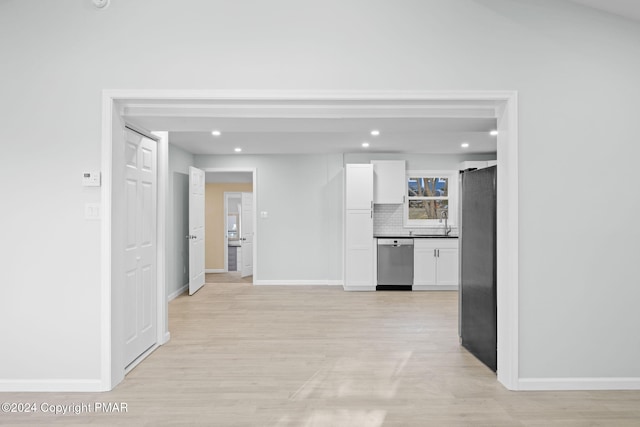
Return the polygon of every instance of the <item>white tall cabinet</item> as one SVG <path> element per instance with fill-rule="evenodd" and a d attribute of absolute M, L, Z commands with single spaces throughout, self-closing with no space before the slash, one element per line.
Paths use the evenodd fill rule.
<path fill-rule="evenodd" d="M 345 268 L 344 289 L 353 291 L 358 290 L 368 291 L 375 290 L 374 275 L 375 264 L 374 259 L 373 216 L 373 164 L 347 164 L 345 168 L 346 181 L 345 196 L 346 211 L 345 216 Z"/>

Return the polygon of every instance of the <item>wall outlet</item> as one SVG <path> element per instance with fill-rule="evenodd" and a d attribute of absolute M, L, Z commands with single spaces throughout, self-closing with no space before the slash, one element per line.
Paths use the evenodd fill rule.
<path fill-rule="evenodd" d="M 268 217 L 268 212 L 266 211 L 261 211 L 260 214 L 260 218 L 263 219 L 267 219 Z"/>

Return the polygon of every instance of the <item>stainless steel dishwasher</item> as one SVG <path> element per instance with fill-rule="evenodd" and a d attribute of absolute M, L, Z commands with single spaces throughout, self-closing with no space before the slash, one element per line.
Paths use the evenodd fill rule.
<path fill-rule="evenodd" d="M 414 261 L 414 243 L 413 239 L 407 238 L 377 238 L 377 283 L 376 290 L 411 290 L 413 283 Z"/>

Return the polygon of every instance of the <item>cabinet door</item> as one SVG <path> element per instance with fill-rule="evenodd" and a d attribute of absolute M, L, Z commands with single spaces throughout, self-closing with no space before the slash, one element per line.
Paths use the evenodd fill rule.
<path fill-rule="evenodd" d="M 381 204 L 400 204 L 404 202 L 406 183 L 405 161 L 402 160 L 398 161 L 394 160 L 392 161 L 372 161 L 374 169 L 374 203 Z"/>
<path fill-rule="evenodd" d="M 414 286 L 436 285 L 436 265 L 435 248 L 428 245 L 421 245 L 420 240 L 416 240 L 414 244 Z"/>
<path fill-rule="evenodd" d="M 458 248 L 440 248 L 438 250 L 436 280 L 437 284 L 443 286 L 458 286 Z"/>
<path fill-rule="evenodd" d="M 346 210 L 361 209 L 372 209 L 373 197 L 373 165 L 369 164 L 346 164 Z"/>
<path fill-rule="evenodd" d="M 373 252 L 373 223 L 370 210 L 350 210 L 346 212 L 346 228 L 345 287 L 352 286 L 373 286 L 374 257 Z"/>

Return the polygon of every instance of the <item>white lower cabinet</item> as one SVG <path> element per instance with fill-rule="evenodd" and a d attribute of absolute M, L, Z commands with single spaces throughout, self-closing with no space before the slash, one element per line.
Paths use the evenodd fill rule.
<path fill-rule="evenodd" d="M 414 275 L 413 290 L 458 290 L 458 239 L 452 238 L 416 238 L 414 241 Z"/>

